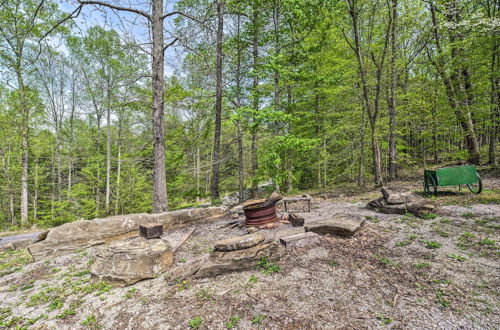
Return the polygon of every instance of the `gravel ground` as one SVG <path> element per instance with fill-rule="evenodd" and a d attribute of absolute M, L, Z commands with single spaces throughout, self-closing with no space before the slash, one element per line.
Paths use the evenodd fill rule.
<path fill-rule="evenodd" d="M 500 194 L 496 189 L 488 195 L 497 203 L 483 204 L 444 205 L 437 214 L 424 219 L 407 216 L 379 214 L 364 208 L 367 199 L 379 194 L 373 192 L 348 198 L 316 199 L 311 213 L 303 213 L 306 222 L 329 217 L 332 213 L 341 212 L 366 216 L 367 222 L 364 230 L 351 238 L 322 236 L 320 244 L 306 248 L 290 250 L 278 263 L 281 270 L 270 275 L 256 270 L 228 274 L 208 279 L 190 279 L 170 286 L 165 276 L 141 282 L 127 288 L 111 288 L 106 283 L 90 283 L 89 268 L 94 259 L 95 249 L 91 248 L 68 255 L 31 262 L 25 250 L 0 254 L 0 323 L 7 327 L 28 327 L 34 329 L 68 329 L 93 328 L 116 329 L 185 329 L 201 323 L 201 328 L 212 329 L 239 328 L 294 329 L 369 328 L 474 329 L 495 329 L 500 327 L 499 300 L 500 275 L 499 262 Z M 196 223 L 196 230 L 175 255 L 175 265 L 187 262 L 196 257 L 208 254 L 216 240 L 246 233 L 246 228 L 220 228 L 234 219 L 224 218 Z M 175 247 L 194 225 L 167 232 L 165 238 Z M 295 230 L 284 225 L 273 231 L 266 230 L 268 238 L 283 230 Z M 467 199 L 465 195 L 455 194 L 436 201 Z"/>

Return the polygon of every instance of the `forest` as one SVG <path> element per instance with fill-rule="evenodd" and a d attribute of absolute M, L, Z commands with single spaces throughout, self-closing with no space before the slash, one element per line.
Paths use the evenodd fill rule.
<path fill-rule="evenodd" d="M 284 193 L 327 188 L 346 182 L 359 186 L 379 186 L 399 179 L 405 171 L 460 162 L 498 167 L 500 107 L 500 0 L 242 0 L 112 1 L 0 0 L 0 229 L 5 230 L 20 227 L 49 227 L 80 219 L 91 219 L 110 215 L 145 212 L 160 212 L 210 202 L 218 205 L 225 194 L 238 192 L 242 201 L 246 192 L 255 197 L 260 183 L 271 181 Z"/>

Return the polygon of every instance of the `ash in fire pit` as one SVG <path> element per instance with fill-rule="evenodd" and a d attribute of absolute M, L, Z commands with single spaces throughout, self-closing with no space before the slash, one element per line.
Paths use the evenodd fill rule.
<path fill-rule="evenodd" d="M 246 220 L 245 222 L 246 226 L 258 226 L 274 222 L 278 219 L 276 212 L 276 203 L 283 198 L 278 192 L 273 192 L 264 202 L 256 203 L 248 205 L 243 208 L 245 214 Z"/>

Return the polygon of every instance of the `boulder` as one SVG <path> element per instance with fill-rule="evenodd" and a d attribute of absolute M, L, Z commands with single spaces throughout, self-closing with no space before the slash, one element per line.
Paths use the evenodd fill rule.
<path fill-rule="evenodd" d="M 259 263 L 262 257 L 264 257 L 269 260 L 275 260 L 280 258 L 284 254 L 285 250 L 281 244 L 277 242 L 272 242 L 254 246 L 250 248 L 246 249 L 227 252 L 220 252 L 216 251 L 211 253 L 208 259 L 201 267 L 194 276 L 199 278 L 216 276 L 230 272 L 255 269 Z"/>
<path fill-rule="evenodd" d="M 299 227 L 304 225 L 304 218 L 297 215 L 293 213 L 289 213 L 288 217 L 288 221 L 292 224 L 293 227 Z"/>
<path fill-rule="evenodd" d="M 320 242 L 320 237 L 318 234 L 311 232 L 305 232 L 307 233 L 302 233 L 285 237 L 280 238 L 280 242 L 287 248 L 291 248 L 304 247 L 316 244 Z"/>
<path fill-rule="evenodd" d="M 415 196 L 409 189 L 403 188 L 391 188 L 383 187 L 382 186 L 381 191 L 385 200 L 386 200 L 387 204 L 395 205 L 400 204 L 404 204 L 415 200 Z"/>
<path fill-rule="evenodd" d="M 385 205 L 376 210 L 386 214 L 398 214 L 403 215 L 407 213 L 407 204 L 399 204 L 395 205 Z"/>
<path fill-rule="evenodd" d="M 304 227 L 306 232 L 312 232 L 320 234 L 333 234 L 343 236 L 351 236 L 360 230 L 361 230 L 364 225 L 365 221 L 364 217 L 358 215 L 354 215 L 344 214 L 338 213 L 340 214 L 334 214 L 330 219 L 320 220 L 308 223 Z"/>
<path fill-rule="evenodd" d="M 230 238 L 218 241 L 214 245 L 214 251 L 221 251 L 225 252 L 239 250 L 249 248 L 257 245 L 263 242 L 265 238 L 262 234 L 256 233 L 252 233 L 254 234 L 249 234 L 241 236 L 235 237 Z"/>
<path fill-rule="evenodd" d="M 96 255 L 96 259 L 91 268 L 91 276 L 94 281 L 98 280 L 107 282 L 117 286 L 124 286 L 133 284 L 141 280 L 154 278 L 169 269 L 173 261 L 173 254 L 172 249 L 168 243 L 160 239 L 146 239 L 142 237 L 135 237 L 122 240 L 115 241 L 99 250 Z"/>
<path fill-rule="evenodd" d="M 125 238 L 137 235 L 137 231 L 140 225 L 144 225 L 150 223 L 160 224 L 166 229 L 171 229 L 184 224 L 201 219 L 224 214 L 227 210 L 223 207 L 210 207 L 208 208 L 184 209 L 155 214 L 139 214 L 121 215 L 100 219 L 78 221 L 61 225 L 50 230 L 45 239 L 39 242 L 30 245 L 28 248 L 33 257 L 37 260 L 46 256 L 58 255 L 72 252 L 76 250 Z"/>

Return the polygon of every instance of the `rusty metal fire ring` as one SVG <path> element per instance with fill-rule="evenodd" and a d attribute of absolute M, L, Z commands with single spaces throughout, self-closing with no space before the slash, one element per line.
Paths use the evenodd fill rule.
<path fill-rule="evenodd" d="M 263 203 L 256 203 L 248 205 L 243 208 L 245 214 L 246 220 L 245 222 L 246 226 L 258 226 L 263 225 L 277 221 L 276 207 L 275 204 L 271 205 L 263 206 L 259 206 Z"/>

